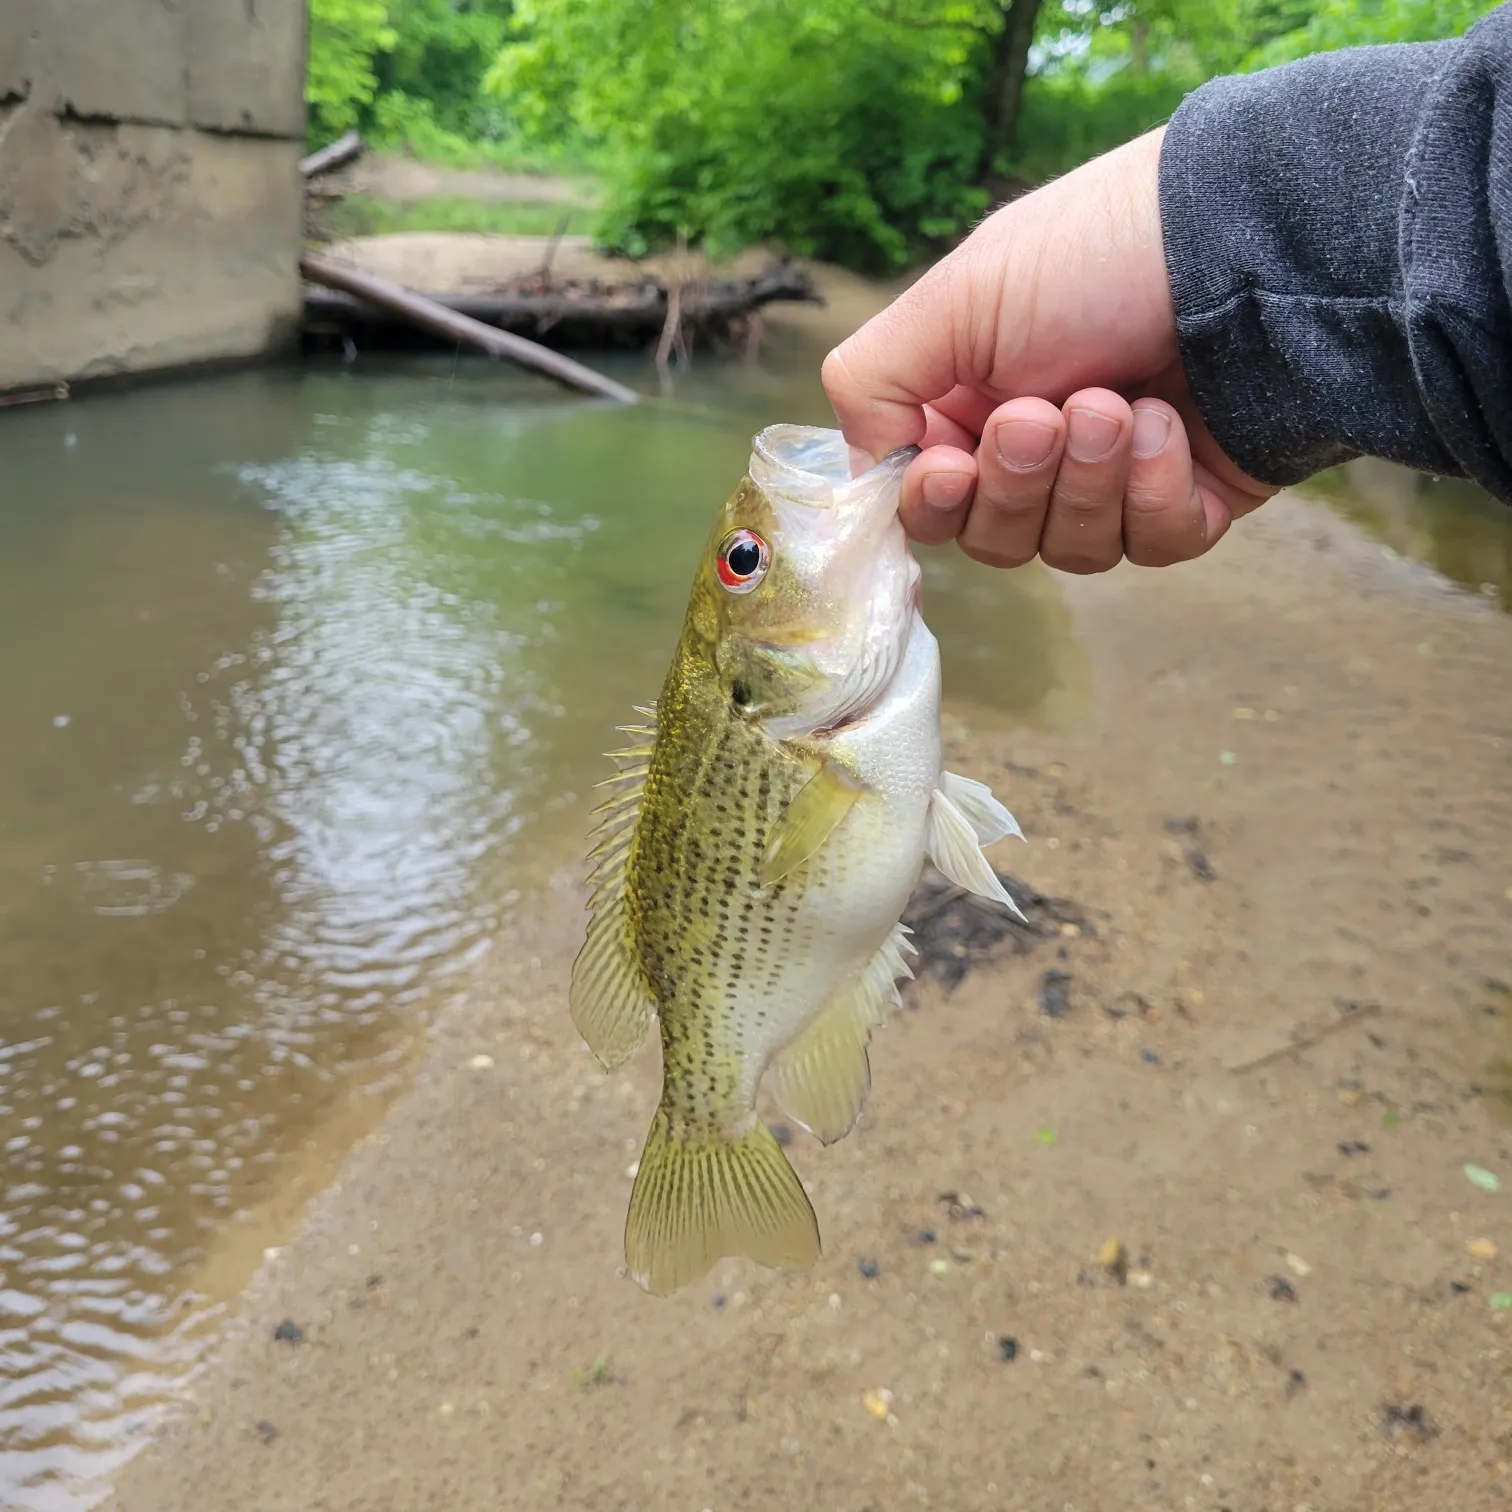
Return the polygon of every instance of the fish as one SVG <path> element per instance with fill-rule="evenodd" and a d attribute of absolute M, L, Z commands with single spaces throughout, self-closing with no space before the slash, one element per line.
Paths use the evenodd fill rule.
<path fill-rule="evenodd" d="M 586 935 L 571 972 L 570 1011 L 577 1030 L 606 1070 L 623 1065 L 659 1026 L 664 1087 L 638 1162 L 624 1230 L 625 1269 L 646 1292 L 665 1297 L 700 1279 L 725 1255 L 780 1269 L 812 1267 L 821 1255 L 819 1224 L 800 1179 L 755 1105 L 763 1081 L 787 1118 L 829 1146 L 854 1127 L 871 1088 L 870 1042 L 907 977 L 914 948 L 900 919 L 928 861 L 951 882 L 1021 915 L 982 849 L 1022 830 L 986 785 L 942 768 L 939 646 L 922 618 L 921 572 L 897 515 L 903 472 L 918 448 L 901 449 L 853 476 L 850 451 L 840 431 L 781 423 L 754 436 L 747 473 L 719 510 L 695 571 L 682 631 L 656 704 L 638 707 L 596 815 Z"/>

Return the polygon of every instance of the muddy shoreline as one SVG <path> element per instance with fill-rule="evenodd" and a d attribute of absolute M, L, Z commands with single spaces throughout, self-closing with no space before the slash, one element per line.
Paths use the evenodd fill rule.
<path fill-rule="evenodd" d="M 791 1151 L 820 1212 L 826 1257 L 812 1274 L 779 1277 L 734 1261 L 671 1302 L 646 1298 L 617 1270 L 628 1175 L 654 1101 L 655 1052 L 606 1077 L 574 1038 L 562 996 L 582 917 L 572 872 L 493 954 L 471 1006 L 442 1022 L 418 1079 L 257 1279 L 184 1409 L 124 1473 L 113 1506 L 124 1512 L 217 1508 L 762 1508 L 770 1506 L 1378 1511 L 1504 1507 L 1512 1493 L 1512 1312 L 1491 1302 L 1512 1288 L 1512 993 L 1512 682 L 1512 619 L 1395 559 L 1317 506 L 1283 497 L 1193 567 L 1063 582 L 1095 680 L 1091 710 L 1068 730 L 990 733 L 969 707 L 951 711 L 953 765 L 1002 791 L 1032 843 L 1000 846 L 995 860 L 1048 896 L 1073 900 L 1086 922 L 976 966 L 953 990 L 921 980 L 874 1046 L 875 1092 L 861 1127 L 831 1151 L 799 1138 Z M 1501 1175 L 1497 1195 L 1465 1178 L 1467 1162 Z"/>

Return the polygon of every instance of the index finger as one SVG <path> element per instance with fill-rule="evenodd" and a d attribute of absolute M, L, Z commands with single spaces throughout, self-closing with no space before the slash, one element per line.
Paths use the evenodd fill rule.
<path fill-rule="evenodd" d="M 897 449 L 919 443 L 926 433 L 925 405 L 955 389 L 958 377 L 948 298 L 940 278 L 948 257 L 837 347 L 826 357 L 821 374 L 826 393 L 848 443 L 878 459 Z"/>

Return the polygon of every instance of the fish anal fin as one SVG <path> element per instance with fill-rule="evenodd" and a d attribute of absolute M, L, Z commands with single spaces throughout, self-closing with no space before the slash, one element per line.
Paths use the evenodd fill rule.
<path fill-rule="evenodd" d="M 772 832 L 758 872 L 758 880 L 765 887 L 784 878 L 813 857 L 850 811 L 866 788 L 862 782 L 833 761 L 826 760 L 790 802 Z"/>
<path fill-rule="evenodd" d="M 978 832 L 967 817 L 944 791 L 937 789 L 931 795 L 926 846 L 930 860 L 947 879 L 971 892 L 1002 904 L 1021 920 L 1024 916 L 982 853 Z"/>
<path fill-rule="evenodd" d="M 859 978 L 828 1003 L 772 1061 L 772 1093 L 785 1113 L 827 1145 L 844 1137 L 854 1126 L 869 1093 L 871 1082 L 868 1049 L 872 1029 L 884 1023 L 889 1003 L 896 1001 L 896 980 L 913 976 L 902 955 L 909 947 L 903 925 L 897 925 Z"/>
<path fill-rule="evenodd" d="M 716 1129 L 682 1131 L 665 1107 L 658 1109 L 645 1143 L 630 1201 L 625 1234 L 625 1254 L 628 1270 L 637 1283 L 654 1295 L 668 1295 L 703 1277 L 722 1256 L 739 1255 L 771 1268 L 803 1268 L 813 1264 L 821 1253 L 817 1220 L 800 1181 L 769 1128 L 758 1122 L 744 1135 L 727 1135 Z"/>
<path fill-rule="evenodd" d="M 643 795 L 645 772 L 622 771 L 616 780 L 621 789 L 599 809 L 600 821 L 593 835 L 590 855 L 597 862 L 589 880 L 595 885 L 591 901 L 592 915 L 584 943 L 573 965 L 569 997 L 571 1016 L 580 1034 L 607 1070 L 622 1064 L 642 1045 L 658 1007 L 635 950 L 632 926 L 626 903 L 626 871 Z"/>
<path fill-rule="evenodd" d="M 984 846 L 1010 836 L 1023 838 L 1021 829 L 1013 816 L 993 794 L 987 784 L 946 771 L 942 774 L 940 789 L 951 801 L 975 831 L 979 844 Z"/>

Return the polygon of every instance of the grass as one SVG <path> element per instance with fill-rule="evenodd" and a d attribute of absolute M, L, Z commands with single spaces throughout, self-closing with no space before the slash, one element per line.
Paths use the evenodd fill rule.
<path fill-rule="evenodd" d="M 588 207 L 563 203 L 506 201 L 487 202 L 459 196 L 403 203 L 356 193 L 330 205 L 321 216 L 331 235 L 343 238 L 403 232 L 473 232 L 500 235 L 554 235 L 565 218 L 567 234 L 586 234 L 590 229 L 594 212 Z"/>

